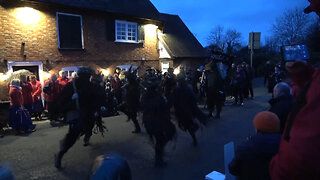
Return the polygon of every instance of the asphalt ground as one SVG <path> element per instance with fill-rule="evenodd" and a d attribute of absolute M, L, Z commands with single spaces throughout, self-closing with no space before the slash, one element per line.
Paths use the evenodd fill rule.
<path fill-rule="evenodd" d="M 118 116 L 103 119 L 108 129 L 108 131 L 103 138 L 100 134 L 93 135 L 90 141 L 91 145 L 84 148 L 82 136 L 64 157 L 62 163 L 63 169 L 59 171 L 54 166 L 54 154 L 59 150 L 59 142 L 64 137 L 68 130 L 68 126 L 56 127 L 51 127 L 48 121 L 37 122 L 37 131 L 29 135 L 23 136 L 8 135 L 0 139 L 0 164 L 4 165 L 12 169 L 14 175 L 17 180 L 25 180 L 29 179 L 36 180 L 65 180 L 69 179 L 76 180 L 89 179 L 92 163 L 96 157 L 105 153 L 115 152 L 127 160 L 131 169 L 133 180 L 204 180 L 205 175 L 214 170 L 224 173 L 224 155 L 223 148 L 226 143 L 234 141 L 236 145 L 242 142 L 249 136 L 255 133 L 252 123 L 253 118 L 256 113 L 268 109 L 269 106 L 267 102 L 271 97 L 263 86 L 263 79 L 254 79 L 254 85 L 255 100 L 245 100 L 244 106 L 224 106 L 221 115 L 221 119 L 211 119 L 206 127 L 203 127 L 197 132 L 198 144 L 197 148 L 193 146 L 191 136 L 185 132 L 178 130 L 178 134 L 177 139 L 166 146 L 165 152 L 165 159 L 168 164 L 165 168 L 158 168 L 154 167 L 154 150 L 152 142 L 149 139 L 144 127 L 141 134 L 131 134 L 134 127 L 131 122 L 127 122 L 127 118 L 122 113 Z M 141 113 L 138 118 L 141 124 Z"/>

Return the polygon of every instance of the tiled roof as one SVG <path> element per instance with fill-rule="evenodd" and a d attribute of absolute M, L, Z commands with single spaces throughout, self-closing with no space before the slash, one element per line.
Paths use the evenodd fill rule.
<path fill-rule="evenodd" d="M 25 1 L 42 2 L 47 3 L 51 3 L 66 6 L 81 8 L 103 11 L 113 13 L 129 15 L 143 18 L 159 20 L 159 13 L 158 11 L 149 0 L 23 0 Z"/>
<path fill-rule="evenodd" d="M 178 15 L 174 15 L 166 14 L 161 13 L 160 15 L 162 20 L 165 22 L 165 26 L 163 30 L 163 33 L 162 40 L 165 45 L 169 50 L 170 55 L 176 58 L 192 58 L 205 57 L 207 56 L 203 47 L 180 18 Z"/>

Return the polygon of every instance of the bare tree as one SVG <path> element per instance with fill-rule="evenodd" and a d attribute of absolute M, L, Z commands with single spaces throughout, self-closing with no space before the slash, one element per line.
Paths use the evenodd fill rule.
<path fill-rule="evenodd" d="M 304 14 L 303 10 L 299 8 L 295 8 L 286 12 L 280 17 L 275 22 L 272 27 L 273 36 L 279 45 L 279 46 L 284 45 L 297 44 L 302 43 L 305 39 L 307 35 L 308 24 L 310 23 L 310 18 L 305 14 Z"/>
<path fill-rule="evenodd" d="M 221 51 L 224 52 L 226 43 L 225 41 L 224 32 L 224 27 L 220 25 L 217 26 L 211 31 L 209 36 L 208 39 L 209 46 L 215 47 L 217 51 Z"/>
<path fill-rule="evenodd" d="M 279 47 L 279 46 L 276 39 L 274 37 L 270 36 L 266 36 L 265 39 L 265 45 L 264 47 L 266 51 L 266 53 L 271 53 L 276 52 L 280 50 Z"/>
<path fill-rule="evenodd" d="M 233 54 L 233 53 L 236 48 L 240 48 L 241 46 L 241 33 L 237 31 L 234 29 L 230 29 L 228 30 L 227 30 L 225 35 L 225 39 L 227 46 L 226 53 L 230 55 Z"/>
<path fill-rule="evenodd" d="M 209 47 L 214 48 L 211 50 L 218 51 L 229 54 L 229 55 L 233 53 L 235 49 L 236 48 L 241 46 L 241 33 L 237 31 L 234 29 L 229 29 L 226 31 L 225 31 L 223 26 L 219 25 L 218 25 L 211 31 L 209 37 L 208 35 L 208 39 Z"/>

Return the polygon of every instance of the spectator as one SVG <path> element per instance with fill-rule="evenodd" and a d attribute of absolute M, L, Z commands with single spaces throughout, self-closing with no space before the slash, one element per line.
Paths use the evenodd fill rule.
<path fill-rule="evenodd" d="M 97 157 L 93 165 L 91 179 L 94 180 L 110 179 L 111 180 L 130 180 L 132 179 L 131 175 L 131 171 L 129 166 L 126 160 L 117 154 L 113 153 L 109 153 L 109 154 L 102 155 Z"/>
<path fill-rule="evenodd" d="M 279 117 L 280 121 L 280 132 L 283 133 L 285 124 L 286 121 L 288 116 L 292 109 L 293 105 L 294 102 L 291 94 L 291 90 L 290 86 L 287 83 L 281 82 L 274 87 L 273 93 L 273 97 L 269 102 L 271 106 L 272 107 L 268 110 L 274 113 Z"/>
<path fill-rule="evenodd" d="M 23 75 L 20 76 L 20 80 L 22 91 L 23 101 L 23 105 L 28 111 L 30 115 L 32 112 L 33 99 L 32 98 L 32 89 L 33 91 L 32 87 L 28 81 L 27 76 Z"/>
<path fill-rule="evenodd" d="M 109 77 L 110 79 L 111 86 L 113 90 L 118 103 L 119 104 L 123 103 L 122 102 L 122 90 L 121 88 L 123 84 L 118 75 L 119 74 L 114 74 L 114 77 L 111 76 Z"/>
<path fill-rule="evenodd" d="M 9 125 L 15 130 L 16 134 L 22 134 L 26 132 L 31 132 L 35 129 L 35 125 L 33 125 L 29 114 L 26 109 L 23 108 L 23 102 L 22 89 L 20 85 L 20 80 L 16 79 L 15 79 L 11 81 L 11 84 L 9 92 L 10 103 L 9 114 Z"/>
<path fill-rule="evenodd" d="M 278 154 L 273 158 L 270 164 L 270 173 L 272 178 L 276 180 L 281 179 L 320 179 L 320 157 L 318 153 L 320 150 L 320 145 L 319 141 L 320 135 L 320 125 L 318 119 L 320 112 L 320 107 L 319 103 L 320 97 L 319 91 L 320 77 L 320 68 L 315 69 L 305 61 L 286 62 L 286 68 L 290 77 L 302 90 L 288 118 Z"/>
<path fill-rule="evenodd" d="M 245 97 L 249 98 L 247 97 L 249 97 L 249 92 L 252 100 L 254 97 L 253 89 L 252 85 L 252 81 L 254 76 L 253 71 L 249 64 L 246 64 L 245 68 L 246 74 L 247 75 L 246 78 Z"/>
<path fill-rule="evenodd" d="M 66 85 L 69 81 L 70 82 L 69 78 L 67 76 L 67 71 L 60 71 L 59 74 L 60 76 L 57 80 L 59 83 L 62 90 Z"/>
<path fill-rule="evenodd" d="M 246 76 L 244 72 L 244 70 L 242 70 L 240 64 L 239 66 L 238 64 L 237 69 L 235 73 L 233 78 L 235 85 L 235 93 L 236 91 L 235 98 L 235 104 L 237 104 L 239 102 L 240 105 L 244 105 L 243 100 L 244 99 L 243 94 L 243 90 L 245 86 L 245 80 Z M 240 102 L 238 101 L 240 98 Z"/>
<path fill-rule="evenodd" d="M 41 93 L 42 95 L 42 86 L 40 82 L 36 80 L 36 76 L 32 74 L 30 84 L 32 88 L 33 107 L 32 113 L 33 112 L 35 116 L 35 120 L 41 120 L 41 116 L 43 109 Z"/>
<path fill-rule="evenodd" d="M 71 81 L 76 78 L 78 77 L 77 72 L 72 72 L 70 81 Z"/>
<path fill-rule="evenodd" d="M 235 63 L 232 63 L 231 67 L 228 72 L 228 74 L 230 81 L 230 88 L 229 86 L 230 95 L 235 98 L 237 94 L 237 90 L 236 86 L 237 84 L 236 77 L 236 73 L 237 67 Z"/>
<path fill-rule="evenodd" d="M 269 83 L 269 78 L 271 75 L 273 71 L 273 67 L 270 62 L 271 61 L 267 61 L 264 68 L 265 69 L 264 80 L 264 84 L 265 86 L 268 82 L 269 85 L 270 81 Z"/>
<path fill-rule="evenodd" d="M 320 179 L 320 157 L 319 153 L 320 149 L 320 123 L 319 119 L 320 109 L 320 95 L 319 91 L 320 87 L 320 68 L 315 69 L 305 61 L 298 60 L 291 62 L 287 62 L 286 67 L 289 76 L 302 90 L 292 111 L 287 121 L 286 128 L 280 143 L 279 152 L 273 158 L 270 164 L 270 172 L 271 178 L 275 180 L 286 179 L 296 180 L 305 179 Z M 304 11 L 307 13 L 314 11 L 320 16 L 320 0 L 310 0 L 310 5 Z"/>
<path fill-rule="evenodd" d="M 61 87 L 58 81 L 57 80 L 57 76 L 56 74 L 52 74 L 51 78 L 45 83 L 43 91 L 46 93 L 46 108 L 48 111 L 48 116 L 50 120 L 58 120 L 60 114 L 56 111 L 56 107 L 54 105 L 58 97 L 61 90 Z"/>
<path fill-rule="evenodd" d="M 282 70 L 277 66 L 275 66 L 274 71 L 270 76 L 268 82 L 269 80 L 268 87 L 268 92 L 271 93 L 273 92 L 273 89 L 276 84 L 280 82 L 283 82 L 286 76 L 285 77 L 285 72 Z"/>
<path fill-rule="evenodd" d="M 266 180 L 270 179 L 268 167 L 269 163 L 271 159 L 278 151 L 280 141 L 281 137 L 280 130 L 280 121 L 276 114 L 266 111 L 264 111 L 257 114 L 254 118 L 253 123 L 257 133 L 242 144 L 238 146 L 234 158 L 229 165 L 229 169 L 230 173 L 238 177 L 239 180 Z"/>
<path fill-rule="evenodd" d="M 207 82 L 206 81 L 207 89 L 207 102 L 209 113 L 209 117 L 212 117 L 213 110 L 216 109 L 216 114 L 213 118 L 220 119 L 220 114 L 222 110 L 223 98 L 223 93 L 224 87 L 223 80 L 218 70 L 216 63 L 212 61 L 210 64 L 210 66 L 207 72 L 206 78 Z"/>

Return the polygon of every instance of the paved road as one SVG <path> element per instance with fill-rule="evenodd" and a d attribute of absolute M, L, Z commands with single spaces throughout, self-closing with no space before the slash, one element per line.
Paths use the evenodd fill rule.
<path fill-rule="evenodd" d="M 244 106 L 227 106 L 223 108 L 222 117 L 220 120 L 211 120 L 207 126 L 197 133 L 199 143 L 198 147 L 193 147 L 191 137 L 186 133 L 179 130 L 177 140 L 168 144 L 166 148 L 166 159 L 169 165 L 164 168 L 156 168 L 153 166 L 154 156 L 154 150 L 144 129 L 142 133 L 138 135 L 130 133 L 133 128 L 132 122 L 126 122 L 126 118 L 122 115 L 115 117 L 105 118 L 104 121 L 109 130 L 105 137 L 101 137 L 101 135 L 94 135 L 91 140 L 91 146 L 85 147 L 83 145 L 82 136 L 64 157 L 62 164 L 64 169 L 59 171 L 53 167 L 53 154 L 58 151 L 60 141 L 68 131 L 68 127 L 50 127 L 47 122 L 38 124 L 38 130 L 28 136 L 16 136 L 10 135 L 0 139 L 0 162 L 4 163 L 12 169 L 17 180 L 22 180 L 31 179 L 48 180 L 52 179 L 59 180 L 72 179 L 77 180 L 88 179 L 92 163 L 96 156 L 110 152 L 115 152 L 126 158 L 132 171 L 133 180 L 203 180 L 205 175 L 214 170 L 224 172 L 223 145 L 230 141 L 235 141 L 236 144 L 242 141 L 249 135 L 254 133 L 254 129 L 252 125 L 252 119 L 257 112 L 264 110 L 268 108 L 268 104 L 266 103 L 270 96 L 262 86 L 262 79 L 256 79 L 254 83 L 256 88 L 254 90 L 256 95 L 255 99 L 246 101 Z"/>

